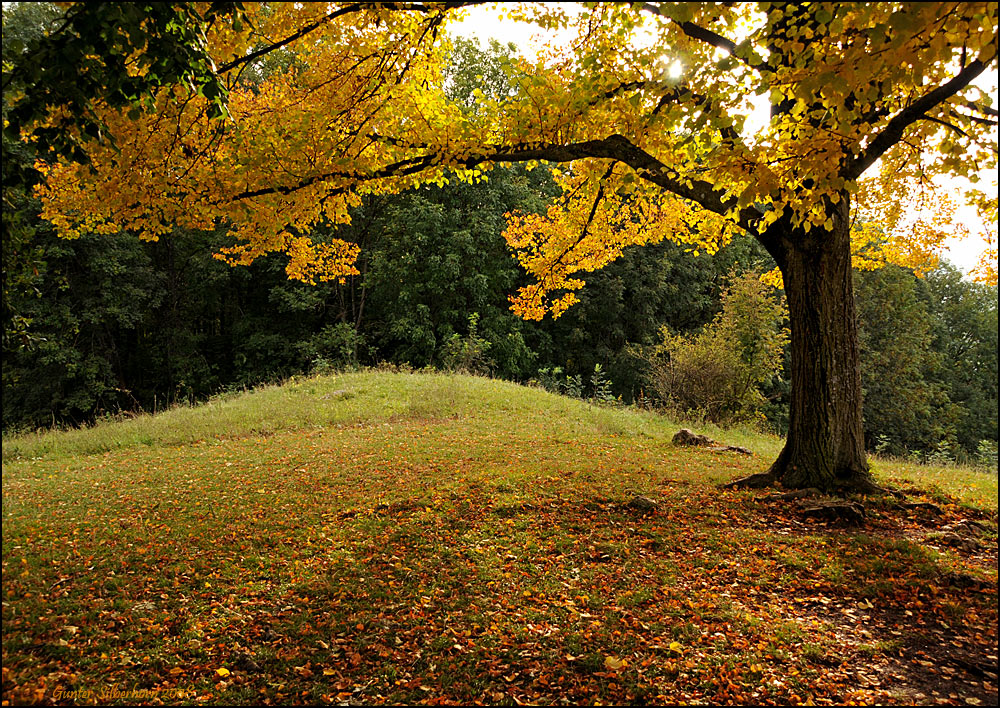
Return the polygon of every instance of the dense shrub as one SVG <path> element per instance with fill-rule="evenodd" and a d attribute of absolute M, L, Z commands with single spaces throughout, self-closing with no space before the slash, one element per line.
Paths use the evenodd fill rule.
<path fill-rule="evenodd" d="M 758 419 L 765 400 L 761 387 L 780 374 L 787 333 L 783 326 L 787 313 L 784 303 L 771 292 L 772 288 L 761 282 L 756 272 L 733 277 L 721 296 L 722 312 L 700 332 L 692 334 L 673 334 L 665 327 L 661 329 L 661 341 L 647 351 L 649 394 L 660 404 L 685 416 L 726 425 Z"/>

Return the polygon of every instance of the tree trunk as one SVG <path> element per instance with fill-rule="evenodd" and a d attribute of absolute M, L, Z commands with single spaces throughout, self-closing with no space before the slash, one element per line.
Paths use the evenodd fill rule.
<path fill-rule="evenodd" d="M 816 229 L 808 233 L 798 229 L 779 235 L 780 245 L 776 250 L 789 308 L 791 332 L 791 381 L 790 426 L 785 446 L 769 473 L 785 487 L 849 491 L 873 491 L 877 488 L 869 471 L 864 447 L 859 346 L 853 289 L 850 243 L 849 201 L 846 192 L 837 205 L 829 204 L 828 213 L 834 221 L 834 230 Z"/>

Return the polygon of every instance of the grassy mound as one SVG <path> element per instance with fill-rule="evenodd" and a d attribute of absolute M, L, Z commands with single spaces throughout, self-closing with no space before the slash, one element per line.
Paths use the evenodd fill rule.
<path fill-rule="evenodd" d="M 3 696 L 13 703 L 396 703 L 633 702 L 794 703 L 991 701 L 996 693 L 996 476 L 968 471 L 879 465 L 882 480 L 930 489 L 935 508 L 874 505 L 863 529 L 844 528 L 811 520 L 793 503 L 769 503 L 749 492 L 719 492 L 716 483 L 767 468 L 782 441 L 746 432 L 702 431 L 759 453 L 753 457 L 672 446 L 676 425 L 651 413 L 604 408 L 504 382 L 457 376 L 368 372 L 306 379 L 151 416 L 3 441 Z M 628 502 L 639 493 L 657 504 L 654 510 L 634 509 Z"/>

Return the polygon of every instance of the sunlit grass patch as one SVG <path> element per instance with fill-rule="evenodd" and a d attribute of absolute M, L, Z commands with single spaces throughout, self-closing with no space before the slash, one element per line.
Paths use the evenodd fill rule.
<path fill-rule="evenodd" d="M 895 486 L 906 488 L 913 488 L 927 493 L 931 498 L 944 503 L 953 501 L 982 509 L 996 509 L 998 504 L 998 478 L 996 473 L 981 468 L 959 465 L 943 466 L 917 463 L 899 460 L 879 460 L 873 462 L 872 466 L 878 478 Z"/>

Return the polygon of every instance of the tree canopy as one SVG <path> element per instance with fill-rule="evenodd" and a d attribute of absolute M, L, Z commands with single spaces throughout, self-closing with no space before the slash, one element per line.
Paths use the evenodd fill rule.
<path fill-rule="evenodd" d="M 577 12 L 547 4 L 510 6 L 506 14 L 570 37 L 509 68 L 513 90 L 504 95 L 478 93 L 475 111 L 448 96 L 446 21 L 466 3 L 246 4 L 240 10 L 192 20 L 227 99 L 224 112 L 217 110 L 219 95 L 178 80 L 151 91 L 149 101 L 100 99 L 91 104 L 108 137 L 87 142 L 88 164 L 62 159 L 44 163 L 43 214 L 64 236 L 127 229 L 153 240 L 175 228 L 229 227 L 233 241 L 219 256 L 241 265 L 273 250 L 289 253 L 288 275 L 310 283 L 354 274 L 357 247 L 338 238 L 312 239 L 310 228 L 321 220 L 342 225 L 365 196 L 454 179 L 482 180 L 494 163 L 547 161 L 564 165 L 557 178 L 563 192 L 544 216 L 514 215 L 506 239 L 533 280 L 512 298 L 515 311 L 528 318 L 559 314 L 576 301 L 583 274 L 612 262 L 627 246 L 675 239 L 697 252 L 712 252 L 742 230 L 754 236 L 776 260 L 788 294 L 792 334 L 792 411 L 788 445 L 769 476 L 792 486 L 870 487 L 861 438 L 861 394 L 850 261 L 889 260 L 918 265 L 942 233 L 941 199 L 931 197 L 935 175 L 958 175 L 975 182 L 996 168 L 996 109 L 974 81 L 997 64 L 997 7 L 991 3 L 584 3 Z M 63 117 L 68 109 L 38 98 L 45 81 L 24 87 L 23 105 L 51 107 L 34 133 L 58 126 L 78 140 L 95 136 Z M 923 193 L 928 214 L 877 206 L 889 187 Z M 137 48 L 126 46 L 120 66 L 129 77 L 150 77 L 154 67 Z M 974 198 L 995 225 L 996 191 L 989 187 Z M 758 128 L 752 119 L 762 100 L 770 109 Z M 101 68 L 86 65 L 82 73 L 100 80 Z"/>
<path fill-rule="evenodd" d="M 735 224 L 757 234 L 786 213 L 806 230 L 831 227 L 824 199 L 835 200 L 884 154 L 880 168 L 898 181 L 925 179 L 936 170 L 977 177 L 994 165 L 990 97 L 970 83 L 996 58 L 995 10 L 987 3 L 735 6 L 645 3 L 599 5 L 573 16 L 551 7 L 518 8 L 511 15 L 574 34 L 576 39 L 520 66 L 513 96 L 482 96 L 479 111 L 463 111 L 445 92 L 443 21 L 458 3 L 389 3 L 377 5 L 250 5 L 242 22 L 205 21 L 205 45 L 228 95 L 229 120 L 219 120 L 214 99 L 187 79 L 159 90 L 144 111 L 117 96 L 93 107 L 112 140 L 87 146 L 92 166 L 54 165 L 45 194 L 48 215 L 69 235 L 82 226 L 129 227 L 156 238 L 168 222 L 199 227 L 223 217 L 232 222 L 237 243 L 227 255 L 242 264 L 271 249 L 292 253 L 291 276 L 309 280 L 348 273 L 354 252 L 336 243 L 312 244 L 302 234 L 322 216 L 341 223 L 361 195 L 445 179 L 445 170 L 504 160 L 574 161 L 563 178 L 569 197 L 550 214 L 543 253 L 521 259 L 542 281 L 538 294 L 577 285 L 571 274 L 606 263 L 624 243 L 654 241 L 669 233 L 710 252 Z M 297 60 L 262 82 L 244 81 L 274 51 L 292 52 Z M 119 58 L 124 74 L 147 77 L 152 70 L 143 53 L 125 46 Z M 759 95 L 772 105 L 770 122 L 751 136 L 746 132 Z M 512 229 L 512 243 L 528 247 L 535 222 Z M 570 236 L 554 238 L 561 225 Z"/>

